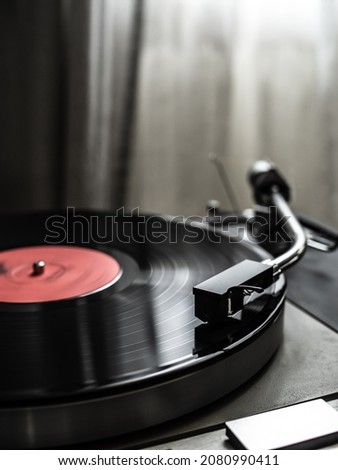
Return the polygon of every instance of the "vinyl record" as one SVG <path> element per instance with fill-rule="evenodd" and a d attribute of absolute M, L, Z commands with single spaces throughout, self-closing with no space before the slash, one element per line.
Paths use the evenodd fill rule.
<path fill-rule="evenodd" d="M 281 341 L 285 282 L 283 276 L 241 313 L 241 317 L 216 330 L 200 322 L 194 315 L 193 286 L 244 259 L 260 260 L 266 258 L 266 253 L 251 243 L 236 239 L 198 222 L 185 223 L 165 217 L 83 212 L 78 213 L 40 214 L 21 216 L 3 216 L 1 220 L 2 232 L 0 236 L 0 371 L 2 385 L 0 391 L 0 440 L 6 446 L 35 447 L 66 444 L 97 439 L 133 431 L 177 417 L 215 400 L 246 381 L 268 361 Z"/>

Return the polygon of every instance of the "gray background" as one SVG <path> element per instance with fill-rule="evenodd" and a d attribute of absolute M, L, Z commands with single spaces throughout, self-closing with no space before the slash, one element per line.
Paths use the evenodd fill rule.
<path fill-rule="evenodd" d="M 267 156 L 278 164 L 294 189 L 294 208 L 338 227 L 338 126 L 338 45 L 337 36 L 338 4 L 337 0 L 274 0 L 14 0 L 3 0 L 0 6 L 0 146 L 0 211 L 14 211 L 73 206 L 110 209 L 125 205 L 146 211 L 190 215 L 203 213 L 207 199 L 220 198 L 225 208 L 230 208 L 215 169 L 208 161 L 208 153 L 215 152 L 224 162 L 242 208 L 250 206 L 250 192 L 245 182 L 247 169 L 255 159 Z"/>

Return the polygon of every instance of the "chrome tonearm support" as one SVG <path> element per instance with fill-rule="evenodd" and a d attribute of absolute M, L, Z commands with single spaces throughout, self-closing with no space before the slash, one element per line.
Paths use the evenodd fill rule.
<path fill-rule="evenodd" d="M 274 275 L 278 274 L 282 271 L 290 267 L 302 257 L 307 247 L 307 240 L 303 229 L 287 203 L 280 193 L 276 192 L 271 197 L 273 205 L 277 208 L 278 215 L 282 218 L 286 220 L 284 227 L 292 238 L 292 245 L 288 250 L 276 258 L 266 260 L 262 263 L 274 266 Z"/>
<path fill-rule="evenodd" d="M 195 298 L 195 315 L 204 322 L 213 323 L 220 323 L 233 316 L 244 307 L 246 296 L 253 292 L 262 293 L 270 286 L 282 272 L 300 259 L 306 248 L 306 237 L 300 224 L 288 205 L 290 197 L 290 190 L 288 185 L 273 165 L 265 161 L 257 161 L 248 176 L 253 189 L 256 202 L 267 207 L 275 207 L 279 218 L 283 220 L 283 228 L 286 232 L 291 243 L 291 247 L 275 259 L 267 259 L 261 262 L 249 260 L 245 260 L 195 286 L 193 290 Z"/>
<path fill-rule="evenodd" d="M 249 180 L 253 188 L 256 202 L 269 208 L 276 207 L 278 217 L 284 221 L 283 229 L 287 232 L 292 244 L 289 249 L 275 259 L 268 259 L 262 262 L 274 268 L 274 276 L 278 276 L 280 272 L 290 267 L 300 259 L 306 250 L 307 244 L 307 240 L 304 231 L 297 218 L 293 213 L 288 203 L 290 199 L 290 190 L 285 180 L 279 173 L 273 164 L 266 161 L 257 161 L 254 165 L 249 175 Z"/>

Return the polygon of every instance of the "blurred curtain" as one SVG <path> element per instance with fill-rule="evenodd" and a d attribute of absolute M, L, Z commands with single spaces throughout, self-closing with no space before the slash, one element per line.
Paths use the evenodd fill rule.
<path fill-rule="evenodd" d="M 133 171 L 129 205 L 139 204 L 147 210 L 190 214 L 201 213 L 207 200 L 211 198 L 221 199 L 223 206 L 230 207 L 214 167 L 208 161 L 208 153 L 214 152 L 222 158 L 242 208 L 250 206 L 250 192 L 246 180 L 247 170 L 255 159 L 267 157 L 276 162 L 288 178 L 293 189 L 293 208 L 338 226 L 338 0 L 332 0 L 174 0 L 162 2 L 146 0 L 143 43 L 139 82 L 137 127 Z"/>
<path fill-rule="evenodd" d="M 41 0 L 34 2 L 15 0 L 6 0 L 0 3 L 0 58 L 1 62 L 0 85 L 0 206 L 2 211 L 17 209 L 33 208 L 41 204 L 46 206 L 58 202 L 58 186 L 60 179 L 61 167 L 59 157 L 61 150 L 61 143 L 59 134 L 60 96 L 60 31 L 61 27 L 58 1 L 47 1 Z"/>
<path fill-rule="evenodd" d="M 126 188 L 129 148 L 133 123 L 135 87 L 137 76 L 137 62 L 141 22 L 142 2 L 131 0 L 4 0 L 0 5 L 1 70 L 0 87 L 1 106 L 0 115 L 1 124 L 0 131 L 1 160 L 0 167 L 0 211 L 27 210 L 74 205 L 84 207 L 112 207 L 121 205 Z"/>
<path fill-rule="evenodd" d="M 1 122 L 0 209 L 4 211 L 71 205 L 102 208 L 118 207 L 122 204 L 148 211 L 190 214 L 203 213 L 206 201 L 212 198 L 220 199 L 225 209 L 230 207 L 215 169 L 208 161 L 209 152 L 214 152 L 222 158 L 242 208 L 251 204 L 245 176 L 249 166 L 257 158 L 268 157 L 278 164 L 294 188 L 294 208 L 338 226 L 338 0 L 200 0 L 3 0 L 0 5 L 1 38 L 0 113 Z"/>

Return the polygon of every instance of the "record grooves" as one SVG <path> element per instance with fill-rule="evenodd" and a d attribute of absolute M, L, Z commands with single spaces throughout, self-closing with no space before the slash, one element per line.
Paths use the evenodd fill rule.
<path fill-rule="evenodd" d="M 53 246 L 67 249 L 90 250 L 107 260 L 111 270 L 101 289 L 92 286 L 78 295 L 54 299 L 47 296 L 48 301 L 0 303 L 0 367 L 2 378 L 0 393 L 0 417 L 2 441 L 6 447 L 13 445 L 28 447 L 59 445 L 102 438 L 143 428 L 181 415 L 205 405 L 237 387 L 259 370 L 274 353 L 282 338 L 282 322 L 285 293 L 285 280 L 283 275 L 267 289 L 265 297 L 252 302 L 241 314 L 243 320 L 239 329 L 235 318 L 224 335 L 202 332 L 208 327 L 195 317 L 192 287 L 244 259 L 261 260 L 266 258 L 266 253 L 255 245 L 218 233 L 219 242 L 213 241 L 214 231 L 201 224 L 186 225 L 163 217 L 152 217 L 152 222 L 156 222 L 157 231 L 153 233 L 133 215 L 129 216 L 123 234 L 129 241 L 119 238 L 120 215 L 83 211 L 77 215 L 85 222 L 81 227 L 76 223 L 67 233 L 69 242 Z M 0 242 L 3 257 L 9 250 L 23 247 L 45 247 L 46 222 L 53 214 L 42 213 L 26 216 L 1 216 L 2 232 Z M 97 243 L 90 238 L 93 220 L 97 229 L 110 239 L 104 243 Z M 159 227 L 168 231 L 166 239 L 159 239 Z M 4 258 L 1 276 L 8 272 Z M 187 231 L 193 242 L 187 244 Z M 107 226 L 107 217 L 114 222 Z M 53 428 L 46 425 L 53 419 Z M 33 281 L 40 282 L 37 274 Z M 85 422 L 91 422 L 89 429 Z"/>

